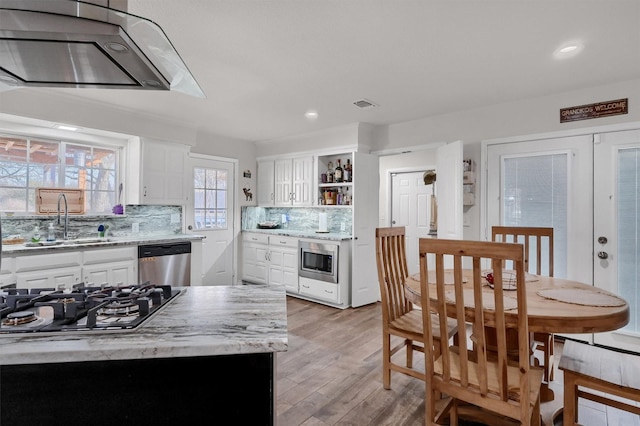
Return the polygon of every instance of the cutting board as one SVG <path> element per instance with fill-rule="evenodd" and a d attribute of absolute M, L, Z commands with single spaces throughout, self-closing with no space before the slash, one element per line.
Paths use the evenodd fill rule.
<path fill-rule="evenodd" d="M 48 214 L 57 213 L 58 198 L 61 193 L 65 194 L 67 200 L 68 214 L 84 214 L 84 190 L 80 189 L 56 188 L 36 188 L 36 212 L 39 214 Z M 64 201 L 60 199 L 60 211 L 64 213 Z"/>

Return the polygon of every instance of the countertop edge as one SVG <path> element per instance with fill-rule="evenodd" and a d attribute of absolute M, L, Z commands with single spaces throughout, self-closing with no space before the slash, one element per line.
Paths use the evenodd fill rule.
<path fill-rule="evenodd" d="M 0 335 L 0 366 L 7 365 L 140 359 L 282 352 L 288 349 L 288 338 L 285 287 L 280 285 L 223 286 L 185 287 L 183 292 L 135 330 L 120 332 L 84 332 L 29 334 L 10 334 Z"/>
<path fill-rule="evenodd" d="M 56 252 L 69 251 L 74 251 L 81 249 L 121 246 L 166 243 L 178 241 L 198 241 L 207 237 L 194 234 L 173 234 L 171 235 L 145 236 L 113 237 L 107 238 L 103 241 L 80 244 L 63 244 L 47 246 L 28 247 L 23 244 L 15 245 L 3 245 L 2 250 L 3 255 L 38 253 L 56 251 Z"/>
<path fill-rule="evenodd" d="M 291 230 L 279 228 L 275 229 L 243 229 L 242 233 L 256 233 L 270 235 L 276 235 L 310 239 L 328 240 L 337 241 L 345 241 L 353 239 L 352 235 L 344 233 L 332 233 L 334 232 L 323 233 L 312 231 Z"/>

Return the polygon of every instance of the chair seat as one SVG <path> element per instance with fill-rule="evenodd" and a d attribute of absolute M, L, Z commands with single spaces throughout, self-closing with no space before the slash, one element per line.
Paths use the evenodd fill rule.
<path fill-rule="evenodd" d="M 414 309 L 396 319 L 389 324 L 389 328 L 394 334 L 407 333 L 415 334 L 416 339 L 422 339 L 423 332 L 422 317 L 422 313 L 421 309 Z M 439 339 L 440 337 L 439 317 L 432 313 L 433 337 Z M 455 319 L 448 319 L 447 324 L 448 334 L 447 338 L 451 338 L 457 331 L 457 323 Z"/>
<path fill-rule="evenodd" d="M 539 394 L 544 372 L 542 368 L 536 367 L 530 367 L 529 379 L 530 387 L 529 403 L 533 406 L 536 402 Z M 515 401 L 520 401 L 520 385 L 519 381 L 520 377 L 518 366 L 508 366 L 508 388 L 509 398 Z M 498 373 L 497 375 L 498 364 L 490 362 L 487 365 L 487 371 L 486 373 L 489 378 L 496 378 L 496 380 L 490 380 L 488 384 L 489 393 L 498 396 L 499 394 L 499 387 L 497 381 Z M 450 353 L 450 371 L 452 380 L 460 382 L 460 364 L 461 362 L 459 354 L 452 350 Z M 479 390 L 479 382 L 477 381 L 479 365 L 473 362 L 467 364 L 469 371 L 469 378 L 470 386 Z M 438 375 L 442 375 L 443 369 L 443 357 L 441 356 L 436 362 L 434 366 L 434 372 Z"/>

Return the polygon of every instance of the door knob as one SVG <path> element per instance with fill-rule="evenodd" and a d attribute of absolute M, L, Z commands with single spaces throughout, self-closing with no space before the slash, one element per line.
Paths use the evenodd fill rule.
<path fill-rule="evenodd" d="M 598 243 L 602 244 L 606 244 L 608 241 L 609 240 L 605 237 L 603 236 L 599 236 L 601 237 L 598 237 Z"/>
<path fill-rule="evenodd" d="M 190 230 L 192 230 L 194 228 L 190 225 L 188 225 L 187 229 Z"/>
<path fill-rule="evenodd" d="M 392 220 L 392 225 L 395 225 L 396 223 L 396 221 L 394 220 Z"/>
<path fill-rule="evenodd" d="M 603 251 L 599 251 L 601 252 L 598 252 L 597 256 L 601 259 L 607 259 L 608 257 L 608 253 Z"/>

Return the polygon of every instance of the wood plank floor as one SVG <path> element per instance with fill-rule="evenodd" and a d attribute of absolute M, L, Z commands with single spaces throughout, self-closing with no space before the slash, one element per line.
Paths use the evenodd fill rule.
<path fill-rule="evenodd" d="M 391 390 L 383 390 L 381 368 L 381 312 L 379 303 L 358 308 L 341 310 L 287 296 L 289 340 L 289 351 L 277 354 L 277 422 L 278 426 L 321 425 L 424 425 L 424 382 L 398 373 L 392 373 Z M 580 409 L 580 422 L 586 426 L 627 425 L 640 426 L 640 417 L 587 401 Z M 552 416 L 562 405 L 562 371 L 556 370 L 556 380 L 550 385 L 556 394 L 555 400 L 542 405 L 542 416 L 547 424 L 553 424 Z M 556 363 L 561 357 L 562 343 L 556 343 Z M 415 357 L 415 365 L 422 365 L 423 360 L 418 352 Z M 556 419 L 556 426 L 562 423 Z"/>

